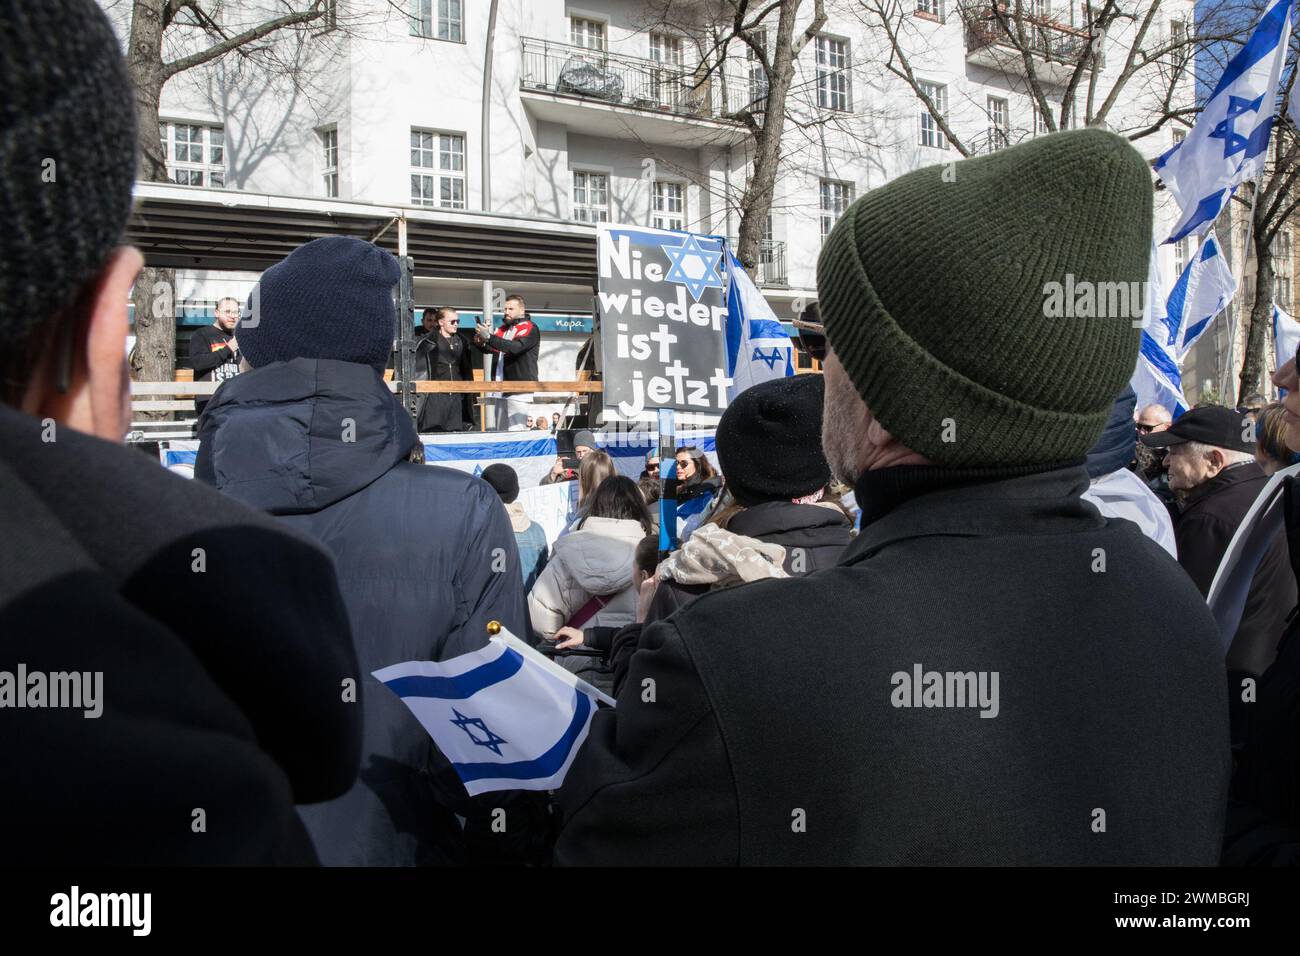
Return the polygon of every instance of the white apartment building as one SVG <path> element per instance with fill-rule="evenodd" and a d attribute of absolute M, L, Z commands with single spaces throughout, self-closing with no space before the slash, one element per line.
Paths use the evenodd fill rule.
<path fill-rule="evenodd" d="M 733 41 L 724 68 L 701 83 L 699 66 L 707 38 L 656 17 L 656 0 L 499 0 L 486 128 L 482 108 L 489 0 L 337 0 L 335 19 L 303 43 L 285 35 L 274 41 L 279 59 L 299 63 L 304 81 L 296 85 L 233 57 L 178 75 L 164 89 L 161 116 L 172 184 L 141 185 L 143 221 L 160 210 L 214 210 L 211 228 L 234 243 L 253 214 L 314 215 L 300 242 L 369 209 L 377 222 L 408 219 L 427 235 L 474 236 L 481 225 L 521 237 L 519 244 L 487 238 L 460 263 L 453 244 L 428 261 L 415 243 L 417 305 L 456 305 L 466 326 L 481 309 L 483 279 L 523 293 L 544 327 L 543 378 L 571 378 L 575 349 L 590 331 L 595 221 L 623 222 L 736 237 L 753 146 L 748 130 L 726 115 L 762 96 L 764 75 L 744 46 Z M 815 267 L 823 236 L 852 199 L 911 169 L 961 159 L 908 82 L 891 71 L 888 33 L 861 0 L 827 0 L 828 22 L 799 55 L 783 159 L 759 267 L 759 283 L 780 318 L 790 320 L 801 303 L 815 298 Z M 892 25 L 909 70 L 970 152 L 988 151 L 1045 132 L 1021 60 L 1008 46 L 988 1 L 903 0 Z M 1055 115 L 1061 108 L 1068 63 L 1087 43 L 1082 0 L 1024 0 L 1031 5 L 1035 69 Z M 202 267 L 181 272 L 182 322 L 201 325 L 218 295 L 246 295 L 257 271 L 213 272 L 210 253 L 223 245 L 209 237 L 187 243 L 168 264 Z M 1171 55 L 1148 63 L 1116 95 L 1107 125 L 1126 135 L 1156 122 L 1175 64 Z M 1124 66 L 1134 24 L 1126 20 L 1102 43 L 1102 68 L 1084 73 L 1067 125 L 1081 125 L 1089 94 L 1095 106 L 1109 96 Z M 590 272 L 511 279 L 530 251 L 566 244 L 580 254 L 590 243 Z M 1143 48 L 1153 50 L 1192 26 L 1193 0 L 1163 3 Z M 231 28 L 256 21 L 267 0 L 226 0 L 219 14 Z M 1149 158 L 1171 147 L 1180 124 L 1168 123 L 1134 143 Z M 1190 105 L 1194 81 L 1188 64 L 1170 103 Z M 1156 233 L 1166 235 L 1175 210 L 1160 197 Z M 130 5 L 101 0 L 124 32 Z M 1164 247 L 1165 273 L 1173 274 L 1175 249 Z M 490 165 L 490 196 L 484 196 L 484 148 Z M 708 11 L 711 0 L 675 5 Z M 172 241 L 160 232 L 155 250 Z"/>

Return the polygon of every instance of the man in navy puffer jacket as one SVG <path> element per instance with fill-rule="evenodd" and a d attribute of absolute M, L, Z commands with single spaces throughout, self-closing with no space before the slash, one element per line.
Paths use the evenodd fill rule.
<path fill-rule="evenodd" d="M 400 275 L 396 258 L 376 246 L 352 238 L 332 237 L 310 241 L 264 274 L 238 331 L 244 357 L 254 369 L 223 384 L 200 419 L 196 477 L 314 537 L 333 555 L 366 686 L 361 697 L 365 724 L 360 777 L 349 793 L 330 802 L 299 808 L 324 864 L 419 865 L 465 861 L 470 838 L 491 833 L 489 820 L 479 830 L 475 821 L 510 801 L 495 793 L 470 802 L 454 773 L 404 703 L 370 676 L 375 669 L 409 660 L 445 660 L 486 645 L 488 621 L 496 619 L 516 635 L 527 636 L 527 617 L 515 544 L 506 511 L 490 485 L 462 472 L 407 461 L 417 439 L 413 423 L 381 377 L 395 335 L 392 290 Z M 517 814 L 510 838 L 523 837 Z M 462 834 L 454 813 L 470 820 Z"/>

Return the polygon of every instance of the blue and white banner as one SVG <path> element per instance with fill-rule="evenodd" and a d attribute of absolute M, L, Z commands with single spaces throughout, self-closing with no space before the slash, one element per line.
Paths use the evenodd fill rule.
<path fill-rule="evenodd" d="M 412 661 L 375 670 L 374 676 L 403 701 L 450 762 L 471 796 L 499 790 L 546 790 L 558 788 L 586 738 L 597 701 L 613 706 L 614 701 L 503 630 L 483 648 L 443 662 Z"/>
<path fill-rule="evenodd" d="M 1206 237 L 1197 253 L 1187 265 L 1171 290 L 1167 301 L 1165 321 L 1167 336 L 1163 343 L 1180 363 L 1192 346 L 1209 328 L 1213 321 L 1231 302 L 1237 290 L 1237 282 L 1215 238 L 1211 235 Z"/>
<path fill-rule="evenodd" d="M 739 261 L 728 248 L 726 255 L 728 286 L 727 298 L 728 314 L 726 330 L 728 370 L 732 383 L 729 389 L 729 402 L 750 386 L 776 378 L 794 375 L 793 343 L 770 306 Z"/>
<path fill-rule="evenodd" d="M 1276 117 L 1278 84 L 1287 51 L 1293 0 L 1276 0 L 1263 15 L 1253 35 L 1231 60 L 1184 141 L 1157 159 L 1153 168 L 1178 202 L 1182 214 L 1166 244 L 1205 231 L 1215 220 L 1238 184 L 1257 177 L 1266 158 L 1270 133 Z"/>

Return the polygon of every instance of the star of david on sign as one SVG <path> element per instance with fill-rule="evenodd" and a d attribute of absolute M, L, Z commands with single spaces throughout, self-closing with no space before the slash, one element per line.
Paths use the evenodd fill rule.
<path fill-rule="evenodd" d="M 1263 94 L 1253 100 L 1230 95 L 1228 109 L 1224 120 L 1215 126 L 1209 137 L 1225 140 L 1224 159 L 1247 149 L 1248 137 L 1237 132 L 1234 127 L 1236 119 L 1246 113 L 1259 111 L 1264 98 Z"/>
<path fill-rule="evenodd" d="M 476 745 L 487 747 L 497 755 L 501 756 L 501 744 L 508 743 L 505 739 L 496 735 L 489 729 L 481 718 L 468 718 L 453 707 L 457 719 L 450 722 L 463 730 Z M 476 728 L 484 734 L 486 739 L 481 739 L 475 735 L 471 728 Z"/>
<path fill-rule="evenodd" d="M 686 286 L 694 301 L 698 302 L 704 291 L 710 288 L 723 289 L 723 284 L 716 270 L 722 258 L 721 252 L 711 252 L 701 247 L 695 235 L 689 235 L 684 243 L 677 245 L 662 244 L 661 247 L 669 258 L 671 265 L 665 277 L 667 281 L 677 282 Z"/>

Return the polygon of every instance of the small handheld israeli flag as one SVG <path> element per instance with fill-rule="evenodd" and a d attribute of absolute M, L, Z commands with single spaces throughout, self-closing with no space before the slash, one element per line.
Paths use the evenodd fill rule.
<path fill-rule="evenodd" d="M 545 790 L 559 787 L 586 737 L 598 700 L 613 706 L 614 700 L 549 660 L 503 629 L 483 648 L 443 662 L 417 661 L 395 664 L 372 674 L 402 699 L 454 767 L 470 796 L 497 790 Z"/>

